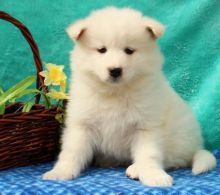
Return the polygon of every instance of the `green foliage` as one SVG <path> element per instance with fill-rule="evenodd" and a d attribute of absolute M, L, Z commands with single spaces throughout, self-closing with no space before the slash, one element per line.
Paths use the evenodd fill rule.
<path fill-rule="evenodd" d="M 1 96 L 4 92 L 3 87 L 0 86 L 0 94 Z"/>
<path fill-rule="evenodd" d="M 3 105 L 0 105 L 0 114 L 4 114 L 5 112 L 5 104 L 1 104 Z"/>
<path fill-rule="evenodd" d="M 4 114 L 5 112 L 6 105 L 17 102 L 20 99 L 28 95 L 32 95 L 35 96 L 39 94 L 44 98 L 44 102 L 45 106 L 47 109 L 51 107 L 51 105 L 50 101 L 46 95 L 46 94 L 41 91 L 37 90 L 39 89 L 32 89 L 27 87 L 30 87 L 36 80 L 36 76 L 30 76 L 28 77 L 16 84 L 5 92 L 4 91 L 2 87 L 0 87 L 0 114 Z M 25 112 L 29 112 L 34 104 L 34 103 L 35 102 L 30 100 L 25 103 L 24 104 L 22 111 Z"/>
<path fill-rule="evenodd" d="M 34 104 L 34 102 L 30 101 L 29 101 L 25 103 L 23 107 L 22 112 L 29 112 Z"/>
<path fill-rule="evenodd" d="M 18 95 L 20 94 L 26 89 L 34 83 L 36 79 L 36 76 L 30 76 L 25 79 L 21 81 L 15 85 L 5 92 L 1 94 L 0 99 L 0 106 L 2 106 L 2 105 L 7 103 L 8 101 L 13 100 L 16 96 L 20 96 Z"/>

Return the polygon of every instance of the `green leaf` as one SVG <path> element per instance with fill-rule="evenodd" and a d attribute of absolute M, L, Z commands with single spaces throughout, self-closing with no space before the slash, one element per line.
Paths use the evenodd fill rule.
<path fill-rule="evenodd" d="M 44 102 L 46 108 L 48 109 L 51 105 L 49 100 L 47 96 L 41 91 L 40 91 L 37 89 L 26 89 L 24 90 L 16 96 L 8 101 L 11 103 L 13 103 L 17 100 L 15 99 L 18 99 L 26 95 L 34 93 L 38 94 L 42 94 L 40 95 L 44 98 L 45 102 L 44 100 L 45 104 Z"/>
<path fill-rule="evenodd" d="M 25 103 L 23 107 L 22 112 L 29 112 L 34 104 L 35 103 L 30 101 L 26 103 Z"/>
<path fill-rule="evenodd" d="M 18 99 L 26 95 L 31 94 L 33 93 L 34 95 L 34 93 L 39 94 L 42 92 L 37 89 L 26 89 L 24 90 L 23 91 L 19 93 L 15 96 L 7 101 L 11 102 L 9 103 L 13 103 Z"/>
<path fill-rule="evenodd" d="M 3 105 L 0 105 L 0 113 L 1 115 L 5 113 L 5 104 L 1 104 Z"/>
<path fill-rule="evenodd" d="M 9 100 L 13 98 L 19 94 L 24 90 L 34 83 L 36 79 L 36 76 L 30 76 L 25 79 L 21 81 L 17 84 L 12 87 L 1 95 L 0 98 L 0 105 L 4 104 Z"/>
<path fill-rule="evenodd" d="M 44 102 L 46 109 L 50 108 L 51 106 L 51 104 L 49 98 L 45 95 L 47 94 L 42 93 L 44 92 L 39 91 L 42 97 L 43 97 L 45 101 Z"/>
<path fill-rule="evenodd" d="M 0 86 L 0 94 L 1 96 L 4 92 L 3 88 L 4 87 Z"/>
<path fill-rule="evenodd" d="M 44 94 L 43 92 L 41 93 L 45 100 L 45 105 L 46 109 L 49 109 L 51 106 L 50 99 L 45 95 L 47 94 Z"/>
<path fill-rule="evenodd" d="M 61 113 L 59 113 L 55 115 L 55 119 L 60 123 L 63 124 L 64 122 L 64 115 Z"/>

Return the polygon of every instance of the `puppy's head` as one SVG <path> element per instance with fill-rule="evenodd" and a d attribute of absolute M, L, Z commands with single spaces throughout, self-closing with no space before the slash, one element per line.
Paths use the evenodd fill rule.
<path fill-rule="evenodd" d="M 148 17 L 144 17 L 140 12 L 127 8 L 121 9 L 110 7 L 92 13 L 89 17 L 78 21 L 66 29 L 70 37 L 74 40 L 76 44 L 73 55 L 74 64 L 78 70 L 98 81 L 103 83 L 115 85 L 132 82 L 136 79 L 153 74 L 161 68 L 162 61 L 162 57 L 156 44 L 156 40 L 164 34 L 164 26 L 157 21 Z"/>

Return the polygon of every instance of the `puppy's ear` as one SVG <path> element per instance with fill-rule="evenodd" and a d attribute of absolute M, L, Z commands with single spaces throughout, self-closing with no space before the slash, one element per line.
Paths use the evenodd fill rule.
<path fill-rule="evenodd" d="M 81 38 L 84 34 L 86 30 L 86 24 L 85 20 L 80 20 L 75 23 L 69 26 L 66 30 L 66 31 L 70 38 L 75 40 L 76 41 L 80 40 Z"/>
<path fill-rule="evenodd" d="M 154 19 L 147 17 L 144 18 L 144 23 L 146 27 L 146 29 L 150 35 L 153 39 L 156 39 L 160 37 L 164 34 L 165 30 L 165 26 L 158 21 Z"/>

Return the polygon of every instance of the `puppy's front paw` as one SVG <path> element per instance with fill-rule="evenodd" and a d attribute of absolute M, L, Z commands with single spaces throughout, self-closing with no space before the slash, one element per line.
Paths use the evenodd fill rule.
<path fill-rule="evenodd" d="M 72 170 L 72 166 L 63 166 L 57 165 L 59 166 L 55 166 L 52 170 L 45 173 L 42 178 L 45 180 L 70 180 L 74 178 L 79 174 L 78 172 L 74 172 L 74 170 Z"/>
<path fill-rule="evenodd" d="M 70 173 L 72 172 L 68 172 L 57 169 L 52 169 L 52 170 L 45 173 L 42 178 L 45 180 L 71 180 L 73 177 L 74 176 Z"/>
<path fill-rule="evenodd" d="M 135 165 L 136 164 L 133 164 L 129 166 L 126 170 L 126 175 L 132 179 L 138 179 L 139 177 L 137 169 Z"/>
<path fill-rule="evenodd" d="M 159 169 L 157 170 L 149 170 L 147 171 L 143 170 L 142 174 L 141 172 L 139 178 L 142 183 L 148 186 L 157 187 L 169 187 L 173 185 L 173 178 L 164 171 Z"/>
<path fill-rule="evenodd" d="M 155 187 L 167 187 L 172 186 L 173 182 L 173 180 L 171 176 L 169 175 L 164 171 L 160 169 L 147 169 L 138 167 L 136 164 L 132 164 L 127 168 L 126 173 L 127 176 L 133 179 L 138 179 L 145 185 Z"/>

